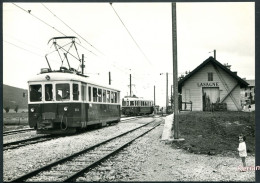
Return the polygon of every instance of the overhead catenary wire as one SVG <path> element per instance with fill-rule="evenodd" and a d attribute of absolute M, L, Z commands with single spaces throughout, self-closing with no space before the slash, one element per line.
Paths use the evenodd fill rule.
<path fill-rule="evenodd" d="M 112 5 L 112 3 L 109 3 L 115 13 L 123 25 L 130 36 L 140 51 L 143 55 L 150 65 L 152 65 L 152 64 L 146 55 L 141 48 L 132 35 L 122 20 L 119 15 L 116 11 Z"/>
<path fill-rule="evenodd" d="M 19 46 L 13 43 L 3 40 L 3 41 L 16 47 L 31 53 L 41 57 L 44 58 L 44 55 L 41 55 L 26 49 Z"/>
<path fill-rule="evenodd" d="M 66 36 L 66 35 L 57 29 L 46 22 L 36 16 L 31 13 L 32 12 L 28 10 L 28 11 L 14 3 L 11 3 L 14 5 L 24 11 L 28 13 L 32 16 L 40 21 L 46 25 L 50 27 L 61 34 L 65 36 Z"/>
<path fill-rule="evenodd" d="M 64 36 L 68 36 L 67 35 L 57 29 L 49 24 L 45 21 L 32 14 L 30 10 L 28 10 L 28 11 L 23 8 L 20 6 L 14 3 L 11 3 L 14 5 L 25 12 L 28 13 L 35 18 L 49 27 L 53 29 L 58 32 Z M 109 61 L 112 66 L 116 69 L 119 70 L 124 73 L 127 74 L 129 74 L 119 68 Z M 81 47 L 94 54 L 95 55 L 94 53 L 84 47 L 85 46 L 80 45 Z M 98 51 L 103 54 L 104 57 L 105 55 L 103 53 L 96 49 Z M 87 41 L 84 38 L 82 39 L 85 41 Z M 77 42 L 75 43 L 79 45 Z M 28 50 L 27 50 L 27 51 L 31 52 Z M 55 16 L 57 17 L 56 14 Z M 82 38 L 81 35 L 80 37 Z M 21 49 L 23 49 L 22 47 Z"/>
<path fill-rule="evenodd" d="M 41 2 L 42 6 L 43 6 L 54 16 L 59 20 L 65 25 L 72 31 L 76 34 L 87 43 L 96 50 L 103 55 L 104 55 L 104 54 L 89 42 L 74 30 L 67 24 L 62 20 L 55 14 L 47 7 L 42 3 Z M 87 49 L 88 51 L 94 54 L 93 52 Z"/>

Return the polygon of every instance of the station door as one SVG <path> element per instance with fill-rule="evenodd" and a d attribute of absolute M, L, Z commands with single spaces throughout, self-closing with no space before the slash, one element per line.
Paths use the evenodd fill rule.
<path fill-rule="evenodd" d="M 218 87 L 210 87 L 206 88 L 206 87 L 202 89 L 203 99 L 203 111 L 211 111 L 212 109 L 212 103 L 214 103 L 218 102 L 220 98 L 220 94 L 219 89 Z"/>

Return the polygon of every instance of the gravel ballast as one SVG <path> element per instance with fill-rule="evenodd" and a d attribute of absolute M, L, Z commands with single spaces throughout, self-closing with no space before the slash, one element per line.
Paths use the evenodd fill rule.
<path fill-rule="evenodd" d="M 163 123 L 161 125 L 144 136 L 135 141 L 118 154 L 112 157 L 91 171 L 78 178 L 77 181 L 113 181 L 117 182 L 122 181 L 255 181 L 255 171 L 240 172 L 238 168 L 241 164 L 241 159 L 238 157 L 232 157 L 216 155 L 212 156 L 208 155 L 194 154 L 188 152 L 184 150 L 173 147 L 161 140 L 163 128 Z M 4 161 L 3 166 L 4 171 L 3 173 L 4 181 L 9 181 L 20 175 L 57 159 L 68 155 L 99 142 L 128 130 L 128 129 L 137 127 L 144 123 L 152 120 L 152 118 L 143 118 L 140 123 L 133 121 L 122 122 L 116 125 L 96 130 L 83 134 L 57 139 L 12 150 L 4 151 L 3 158 Z M 247 166 L 255 166 L 255 156 L 250 156 L 246 158 Z"/>

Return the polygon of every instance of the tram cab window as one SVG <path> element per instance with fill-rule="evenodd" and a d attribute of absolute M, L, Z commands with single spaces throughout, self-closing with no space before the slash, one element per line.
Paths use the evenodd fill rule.
<path fill-rule="evenodd" d="M 65 100 L 69 100 L 70 98 L 70 85 L 68 84 L 56 84 L 56 100 L 58 101 Z"/>
<path fill-rule="evenodd" d="M 117 103 L 120 103 L 120 92 L 117 92 Z"/>
<path fill-rule="evenodd" d="M 73 100 L 79 100 L 79 89 L 78 84 L 73 84 Z"/>
<path fill-rule="evenodd" d="M 110 103 L 110 91 L 107 91 L 107 102 Z"/>
<path fill-rule="evenodd" d="M 47 101 L 51 101 L 53 98 L 53 89 L 52 84 L 45 84 L 45 100 Z"/>
<path fill-rule="evenodd" d="M 30 101 L 33 102 L 41 101 L 42 99 L 42 87 L 39 83 L 38 85 L 30 85 Z"/>
<path fill-rule="evenodd" d="M 130 106 L 134 106 L 134 101 L 130 101 Z"/>
<path fill-rule="evenodd" d="M 98 102 L 102 102 L 102 89 L 98 89 Z"/>
<path fill-rule="evenodd" d="M 92 94 L 91 89 L 91 87 L 89 85 L 88 90 L 88 101 L 91 102 L 92 101 L 92 97 L 91 92 Z"/>
<path fill-rule="evenodd" d="M 106 100 L 106 90 L 103 90 L 103 101 L 105 104 Z"/>
<path fill-rule="evenodd" d="M 97 88 L 93 87 L 93 102 L 97 102 Z"/>
<path fill-rule="evenodd" d="M 126 101 L 122 100 L 122 106 L 126 106 Z"/>

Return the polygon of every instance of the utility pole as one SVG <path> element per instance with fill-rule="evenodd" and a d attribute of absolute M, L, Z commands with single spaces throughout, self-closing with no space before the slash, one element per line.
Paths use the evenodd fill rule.
<path fill-rule="evenodd" d="M 175 2 L 173 3 L 172 4 L 172 38 L 173 46 L 173 75 L 174 97 L 174 116 L 173 120 L 174 134 L 174 139 L 178 139 L 179 137 L 179 130 L 178 113 L 178 81 L 177 76 L 178 78 L 177 61 L 177 25 L 176 20 L 177 22 L 176 13 L 176 2 Z"/>
<path fill-rule="evenodd" d="M 84 61 L 84 54 L 82 54 L 82 76 L 84 73 L 84 66 L 85 68 Z"/>
<path fill-rule="evenodd" d="M 214 50 L 214 58 L 216 61 L 216 50 Z"/>
<path fill-rule="evenodd" d="M 154 87 L 154 107 L 156 105 L 155 94 L 155 84 Z"/>
<path fill-rule="evenodd" d="M 111 74 L 109 70 L 109 85 L 111 85 Z"/>
<path fill-rule="evenodd" d="M 173 85 L 171 85 L 171 98 L 170 96 L 171 104 L 171 108 L 173 111 Z"/>
<path fill-rule="evenodd" d="M 130 76 L 130 97 L 132 96 L 131 89 L 132 91 L 131 85 L 132 87 L 131 80 L 131 73 Z"/>
<path fill-rule="evenodd" d="M 168 98 L 168 71 L 166 74 L 166 114 L 168 114 L 168 102 L 169 104 L 168 100 L 169 96 Z"/>

